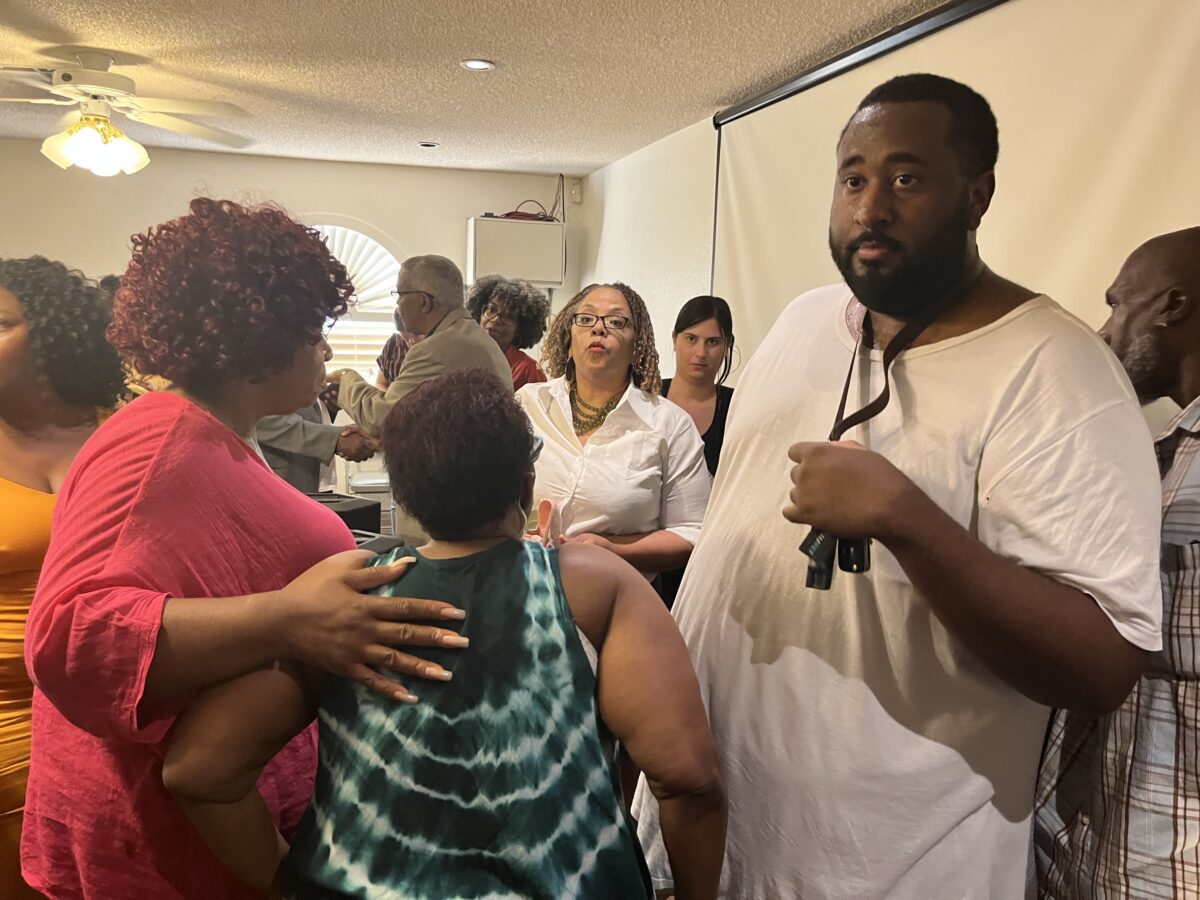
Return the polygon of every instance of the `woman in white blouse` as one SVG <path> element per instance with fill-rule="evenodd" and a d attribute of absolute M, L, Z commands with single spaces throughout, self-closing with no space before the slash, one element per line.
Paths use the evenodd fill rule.
<path fill-rule="evenodd" d="M 545 444 L 536 466 L 535 505 L 550 500 L 561 520 L 562 540 L 592 543 L 611 549 L 647 576 L 684 566 L 697 540 L 711 485 L 701 438 L 689 414 L 660 396 L 660 377 L 650 318 L 641 297 L 627 285 L 591 285 L 581 291 L 555 317 L 546 336 L 542 364 L 551 381 L 524 386 L 516 395 Z"/>

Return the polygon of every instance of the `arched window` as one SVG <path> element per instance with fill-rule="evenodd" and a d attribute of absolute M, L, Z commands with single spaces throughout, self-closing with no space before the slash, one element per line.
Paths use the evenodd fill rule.
<path fill-rule="evenodd" d="M 328 365 L 330 369 L 347 368 L 355 369 L 370 381 L 374 380 L 377 370 L 376 360 L 384 344 L 394 331 L 393 312 L 395 304 L 391 292 L 395 287 L 401 262 L 375 239 L 351 227 L 317 222 L 312 226 L 323 236 L 332 254 L 344 265 L 355 288 L 356 301 L 348 314 L 336 323 L 328 337 L 334 356 Z"/>

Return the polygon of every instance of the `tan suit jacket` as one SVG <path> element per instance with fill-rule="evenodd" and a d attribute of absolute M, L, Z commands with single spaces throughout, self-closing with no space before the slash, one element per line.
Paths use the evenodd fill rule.
<path fill-rule="evenodd" d="M 369 384 L 357 373 L 345 371 L 340 382 L 338 403 L 362 428 L 376 438 L 380 435 L 384 419 L 396 403 L 422 383 L 447 372 L 480 367 L 492 372 L 506 385 L 512 385 L 511 367 L 499 347 L 463 307 L 450 312 L 427 337 L 409 349 L 397 376 L 385 392 Z M 397 536 L 410 540 L 428 540 L 415 521 L 397 510 Z"/>

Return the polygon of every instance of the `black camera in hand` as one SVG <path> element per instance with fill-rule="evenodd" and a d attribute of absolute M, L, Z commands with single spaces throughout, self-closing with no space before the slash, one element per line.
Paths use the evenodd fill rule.
<path fill-rule="evenodd" d="M 870 540 L 862 538 L 855 539 L 839 538 L 826 531 L 813 528 L 800 545 L 800 549 L 810 560 L 806 576 L 806 587 L 825 591 L 831 587 L 835 565 L 843 571 L 853 573 L 862 573 L 870 568 Z"/>
<path fill-rule="evenodd" d="M 866 315 L 862 320 L 859 338 L 852 356 L 829 440 L 838 442 L 850 430 L 869 421 L 885 409 L 891 396 L 890 370 L 897 356 L 914 343 L 924 330 L 961 299 L 986 269 L 981 268 L 973 278 L 943 296 L 940 301 L 925 305 L 887 344 L 882 357 L 883 388 L 876 398 L 849 416 L 844 415 L 852 381 L 862 351 L 875 345 L 871 315 Z M 825 591 L 831 587 L 835 565 L 844 572 L 863 573 L 870 568 L 870 538 L 849 539 L 843 538 L 813 527 L 798 548 L 810 559 L 806 577 L 806 587 Z"/>

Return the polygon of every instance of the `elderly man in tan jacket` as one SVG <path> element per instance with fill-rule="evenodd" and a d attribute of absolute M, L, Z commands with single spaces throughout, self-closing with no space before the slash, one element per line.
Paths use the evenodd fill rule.
<path fill-rule="evenodd" d="M 356 371 L 345 369 L 336 371 L 329 376 L 331 382 L 339 384 L 338 405 L 371 436 L 379 438 L 385 418 L 396 403 L 423 382 L 450 371 L 475 368 L 491 371 L 505 384 L 511 386 L 511 368 L 495 341 L 466 313 L 463 274 L 451 260 L 436 255 L 410 257 L 401 265 L 395 293 L 398 314 L 408 332 L 426 336 L 408 351 L 398 375 L 385 391 L 368 383 Z M 397 522 L 398 536 L 406 538 L 423 536 L 415 521 Z"/>

